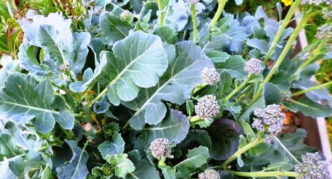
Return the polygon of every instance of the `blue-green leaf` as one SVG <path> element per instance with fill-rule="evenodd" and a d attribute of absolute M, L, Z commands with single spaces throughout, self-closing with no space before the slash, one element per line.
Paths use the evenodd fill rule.
<path fill-rule="evenodd" d="M 100 21 L 100 25 L 102 33 L 102 36 L 104 40 L 104 43 L 108 45 L 113 45 L 114 43 L 115 42 L 124 38 L 127 36 L 131 28 L 131 25 L 126 20 L 112 14 L 113 13 L 106 12 L 102 14 Z"/>
<path fill-rule="evenodd" d="M 165 138 L 169 139 L 172 143 L 177 144 L 181 142 L 187 135 L 190 127 L 189 122 L 186 116 L 180 112 L 175 110 L 170 110 L 169 114 L 166 119 L 165 119 L 160 123 L 157 125 L 149 127 L 144 128 L 141 134 L 137 140 L 138 140 L 136 144 L 138 149 L 145 149 L 149 147 L 151 142 L 155 139 L 158 138 Z"/>
<path fill-rule="evenodd" d="M 72 156 L 70 160 L 66 162 L 62 165 L 56 168 L 57 176 L 60 179 L 79 179 L 86 178 L 87 174 L 89 173 L 86 164 L 87 166 L 87 161 L 89 157 L 87 153 L 78 146 L 76 141 L 68 140 L 66 140 L 66 142 L 69 146 L 72 152 Z"/>
<path fill-rule="evenodd" d="M 125 142 L 124 141 L 120 134 L 117 134 L 113 136 L 113 140 L 112 142 L 106 141 L 99 145 L 98 149 L 102 155 L 104 159 L 106 159 L 108 155 L 109 156 L 123 153 L 124 151 Z"/>
<path fill-rule="evenodd" d="M 198 168 L 207 163 L 207 161 L 209 157 L 209 151 L 207 147 L 200 146 L 193 149 L 189 150 L 186 156 L 187 156 L 187 158 L 178 164 L 177 163 L 176 168 L 183 168 L 181 167 L 193 169 Z"/>
<path fill-rule="evenodd" d="M 53 89 L 49 83 L 45 81 L 38 82 L 30 76 L 15 73 L 7 77 L 4 87 L 0 92 L 0 116 L 11 120 L 18 123 L 26 123 L 31 120 L 34 119 L 33 123 L 39 131 L 43 133 L 47 133 L 51 131 L 54 126 L 56 121 L 65 129 L 72 129 L 74 125 L 75 120 L 73 115 L 68 111 L 57 111 L 52 108 L 55 97 L 53 93 Z"/>
<path fill-rule="evenodd" d="M 111 80 L 107 87 L 108 89 L 107 95 L 111 103 L 118 105 L 122 101 L 130 101 L 136 98 L 140 88 L 147 88 L 155 86 L 158 82 L 160 77 L 165 71 L 168 65 L 166 53 L 161 40 L 158 36 L 148 34 L 141 32 L 134 32 L 122 40 L 121 40 L 114 44 L 113 49 L 115 58 L 109 59 L 114 69 L 109 73 L 109 77 Z"/>
<path fill-rule="evenodd" d="M 128 173 L 131 173 L 135 171 L 135 167 L 131 160 L 129 159 L 127 154 L 121 154 L 117 155 L 109 156 L 107 158 L 107 162 L 112 165 L 115 169 L 115 175 L 121 178 L 125 178 Z"/>
<path fill-rule="evenodd" d="M 194 87 L 201 82 L 201 76 L 200 78 L 201 71 L 204 67 L 213 66 L 210 60 L 205 56 L 200 47 L 196 46 L 192 42 L 186 41 L 177 44 L 176 47 L 177 57 L 174 59 L 170 59 L 170 65 L 168 69 L 161 78 L 157 86 L 153 88 L 144 89 L 139 93 L 139 97 L 127 105 L 137 111 L 130 120 L 130 126 L 137 130 L 142 129 L 145 123 L 153 125 L 160 123 L 165 116 L 167 110 L 162 101 L 168 101 L 180 105 L 190 98 L 190 95 Z"/>

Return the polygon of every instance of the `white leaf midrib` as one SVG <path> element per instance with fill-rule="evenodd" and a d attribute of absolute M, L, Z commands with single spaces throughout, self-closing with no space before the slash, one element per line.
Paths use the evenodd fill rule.
<path fill-rule="evenodd" d="M 30 106 L 22 104 L 12 102 L 6 101 L 2 101 L 4 100 L 0 101 L 5 104 L 16 106 L 23 108 L 26 108 L 28 110 L 33 109 L 31 110 L 39 111 L 47 113 L 59 114 L 59 112 L 57 111 L 46 109 L 33 106 Z"/>

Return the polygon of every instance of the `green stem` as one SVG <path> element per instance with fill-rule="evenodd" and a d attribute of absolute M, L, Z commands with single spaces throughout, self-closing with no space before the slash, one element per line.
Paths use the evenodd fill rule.
<path fill-rule="evenodd" d="M 245 80 L 238 86 L 229 94 L 225 97 L 224 101 L 225 103 L 229 101 L 232 97 L 244 87 L 245 87 L 248 82 L 249 82 L 252 75 L 253 74 L 249 74 Z"/>
<path fill-rule="evenodd" d="M 218 7 L 216 12 L 211 22 L 210 23 L 210 28 L 214 27 L 219 19 L 227 2 L 229 0 L 218 0 Z"/>
<path fill-rule="evenodd" d="M 165 160 L 166 162 L 166 157 L 163 157 L 159 160 L 158 165 L 160 167 L 165 167 L 166 165 Z"/>
<path fill-rule="evenodd" d="M 319 44 L 315 50 L 314 49 L 313 53 L 312 57 L 311 57 L 307 59 L 303 62 L 292 76 L 291 79 L 295 79 L 296 77 L 297 76 L 310 64 L 316 59 L 318 59 L 316 58 L 322 54 L 318 53 L 324 48 L 325 44 L 325 39 L 323 39 Z"/>
<path fill-rule="evenodd" d="M 102 98 L 103 95 L 107 93 L 107 88 L 108 90 L 107 86 L 103 91 L 98 94 L 88 105 L 88 107 L 92 107 L 92 105 L 96 102 L 101 98 Z"/>
<path fill-rule="evenodd" d="M 158 7 L 159 11 L 158 20 L 158 24 L 159 26 L 163 26 L 164 24 L 165 19 L 166 15 L 165 7 L 164 6 L 162 2 L 164 0 L 156 0 Z"/>
<path fill-rule="evenodd" d="M 295 97 L 293 96 L 298 96 L 306 93 L 312 91 L 317 90 L 323 87 L 328 87 L 326 86 L 332 85 L 332 81 L 328 82 L 327 82 L 323 84 L 311 87 L 307 89 L 294 93 L 293 94 L 292 96 Z"/>
<path fill-rule="evenodd" d="M 262 172 L 242 172 L 229 170 L 225 170 L 228 172 L 234 175 L 245 177 L 259 178 L 260 177 L 274 177 L 279 178 L 283 176 L 292 177 L 298 177 L 299 175 L 298 173 L 289 171 L 280 171 Z"/>
<path fill-rule="evenodd" d="M 192 4 L 190 7 L 191 16 L 192 20 L 193 28 L 193 40 L 196 44 L 197 41 L 198 35 L 198 26 L 197 19 L 196 8 L 195 4 Z"/>
<path fill-rule="evenodd" d="M 299 34 L 306 24 L 309 19 L 309 18 L 314 14 L 310 12 L 308 13 L 305 12 L 304 16 L 296 27 L 292 34 L 288 40 L 285 46 L 276 62 L 264 80 L 260 85 L 251 103 L 249 104 L 253 104 L 256 100 L 258 100 L 262 94 L 263 89 L 264 85 L 268 83 L 272 77 L 277 71 L 279 67 L 282 63 L 290 50 L 292 48 L 293 44 L 296 40 Z"/>
<path fill-rule="evenodd" d="M 296 0 L 291 6 L 287 13 L 287 14 L 279 28 L 276 34 L 266 55 L 265 56 L 264 61 L 265 65 L 266 63 L 270 58 L 273 54 L 275 49 L 276 48 L 278 43 L 282 36 L 284 31 L 288 25 L 291 21 L 296 9 L 297 9 L 302 0 Z"/>
<path fill-rule="evenodd" d="M 231 162 L 239 157 L 244 153 L 254 147 L 263 142 L 262 136 L 260 134 L 255 140 L 249 143 L 241 148 L 225 161 L 221 166 L 222 168 L 226 169 L 227 167 Z"/>
<path fill-rule="evenodd" d="M 202 120 L 201 118 L 197 116 L 194 116 L 189 119 L 190 123 L 194 123 L 199 121 Z"/>

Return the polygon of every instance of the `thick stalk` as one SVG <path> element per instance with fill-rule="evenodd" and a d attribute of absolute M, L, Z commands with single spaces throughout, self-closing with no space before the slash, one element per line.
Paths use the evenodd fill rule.
<path fill-rule="evenodd" d="M 265 63 L 270 59 L 273 54 L 276 47 L 282 36 L 284 31 L 288 25 L 291 21 L 296 9 L 297 9 L 302 0 L 296 0 L 291 6 L 287 13 L 287 14 L 279 28 L 276 34 L 266 55 L 265 54 L 264 63 Z"/>
<path fill-rule="evenodd" d="M 263 89 L 264 85 L 268 83 L 272 77 L 277 71 L 279 67 L 282 63 L 290 50 L 291 49 L 299 34 L 304 27 L 311 16 L 312 13 L 305 13 L 303 17 L 297 26 L 288 40 L 285 46 L 276 62 L 264 80 L 260 85 L 251 103 L 249 104 L 253 104 L 256 100 L 258 100 L 262 94 Z"/>
<path fill-rule="evenodd" d="M 166 15 L 165 7 L 164 6 L 162 2 L 162 0 L 156 0 L 158 7 L 159 12 L 158 19 L 158 24 L 159 26 L 163 26 L 164 24 L 165 19 Z"/>
<path fill-rule="evenodd" d="M 229 164 L 233 161 L 239 157 L 244 153 L 254 147 L 263 142 L 262 135 L 261 137 L 260 133 L 256 140 L 253 140 L 255 141 L 249 143 L 243 147 L 241 148 L 230 157 L 223 163 L 221 167 L 225 169 L 226 169 Z"/>
<path fill-rule="evenodd" d="M 247 177 L 256 178 L 265 177 L 274 177 L 279 178 L 283 176 L 292 177 L 298 177 L 299 175 L 298 173 L 289 171 L 280 171 L 262 172 L 243 172 L 237 171 L 225 170 L 228 172 L 234 175 L 238 176 Z"/>
<path fill-rule="evenodd" d="M 192 20 L 193 28 L 193 40 L 196 44 L 197 41 L 198 35 L 198 29 L 197 25 L 198 27 L 197 19 L 196 8 L 195 4 L 192 4 L 190 7 L 191 16 Z"/>
<path fill-rule="evenodd" d="M 219 19 L 227 2 L 229 0 L 218 0 L 218 7 L 216 12 L 211 22 L 210 23 L 210 28 L 214 27 Z"/>
<path fill-rule="evenodd" d="M 244 87 L 246 86 L 250 79 L 252 75 L 253 74 L 249 74 L 245 80 L 238 86 L 228 95 L 225 97 L 224 102 L 225 102 L 229 101 L 232 97 Z"/>
<path fill-rule="evenodd" d="M 307 89 L 297 92 L 292 94 L 293 98 L 295 96 L 298 96 L 306 93 L 312 91 L 317 90 L 323 87 L 328 87 L 326 86 L 332 85 L 332 81 L 328 82 L 327 82 L 323 84 L 311 87 Z"/>

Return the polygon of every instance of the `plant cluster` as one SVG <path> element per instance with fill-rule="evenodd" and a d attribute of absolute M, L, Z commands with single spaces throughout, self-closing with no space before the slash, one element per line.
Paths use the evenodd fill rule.
<path fill-rule="evenodd" d="M 331 25 L 328 21 L 318 29 L 317 39 L 299 52 L 295 51 L 294 45 L 299 34 L 311 17 L 323 12 L 331 11 L 329 1 L 305 1 L 297 0 L 288 4 L 289 8 L 285 17 L 279 21 L 268 16 L 260 5 L 254 14 L 247 13 L 231 14 L 225 8 L 228 0 L 124 0 L 64 1 L 58 0 L 54 10 L 47 10 L 19 16 L 17 22 L 22 36 L 18 51 L 5 52 L 0 61 L 2 67 L 0 71 L 0 178 L 39 178 L 80 179 L 84 178 L 183 179 L 189 178 L 210 179 L 253 177 L 288 177 L 328 179 L 327 164 L 321 156 L 303 143 L 306 133 L 305 129 L 299 129 L 294 133 L 284 133 L 284 110 L 300 112 L 309 117 L 327 117 L 332 115 L 332 97 L 325 88 L 332 83 L 317 84 L 311 80 L 318 69 L 317 60 L 331 58 L 330 39 L 326 37 L 331 34 Z M 294 28 L 289 26 L 294 16 L 300 21 Z M 300 15 L 294 15 L 297 8 L 302 10 Z M 71 8 L 70 4 L 76 4 L 75 9 Z M 240 5 L 243 1 L 235 0 Z M 278 16 L 282 17 L 281 9 Z"/>

